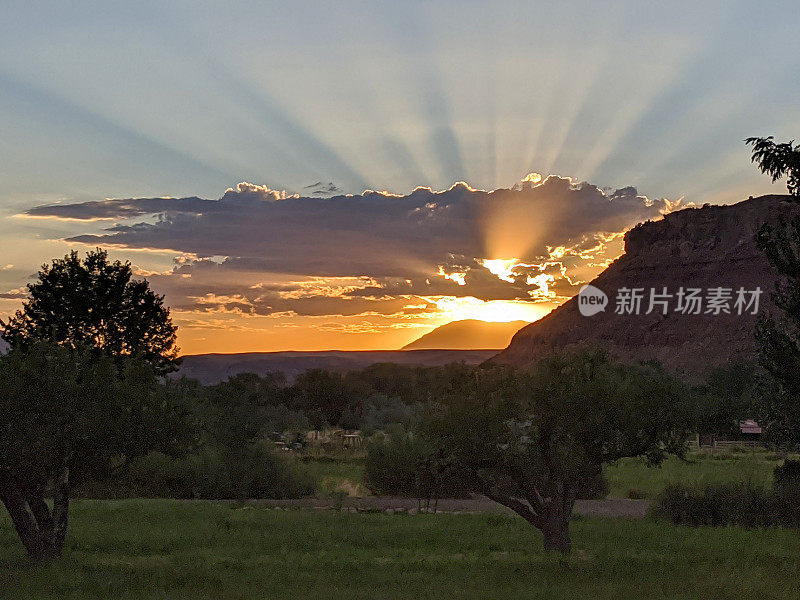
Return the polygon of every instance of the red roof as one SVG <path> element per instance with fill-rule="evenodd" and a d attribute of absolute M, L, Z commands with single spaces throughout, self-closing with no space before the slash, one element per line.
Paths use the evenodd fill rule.
<path fill-rule="evenodd" d="M 741 433 L 746 434 L 762 434 L 762 429 L 756 421 L 751 419 L 740 421 L 740 429 Z"/>

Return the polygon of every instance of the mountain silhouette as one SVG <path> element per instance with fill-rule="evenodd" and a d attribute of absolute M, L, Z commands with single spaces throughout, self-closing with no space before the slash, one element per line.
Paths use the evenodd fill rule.
<path fill-rule="evenodd" d="M 443 349 L 463 350 L 476 349 L 503 349 L 507 347 L 513 335 L 529 322 L 523 321 L 499 322 L 488 322 L 477 320 L 460 320 L 448 323 L 437 328 L 403 347 L 402 350 Z"/>
<path fill-rule="evenodd" d="M 768 195 L 731 205 L 706 205 L 701 208 L 689 208 L 668 214 L 661 220 L 643 223 L 628 231 L 625 237 L 625 253 L 590 283 L 608 295 L 609 303 L 606 310 L 590 316 L 580 315 L 578 297 L 573 298 L 544 317 L 519 331 L 506 349 L 492 360 L 523 367 L 550 352 L 584 346 L 601 347 L 619 358 L 630 362 L 656 360 L 673 372 L 693 378 L 702 376 L 709 368 L 736 361 L 755 361 L 757 357 L 754 329 L 759 316 L 775 310 L 770 297 L 775 285 L 777 274 L 755 242 L 755 234 L 763 223 L 800 215 L 800 206 L 787 195 Z M 730 313 L 709 313 L 705 304 L 700 314 L 686 314 L 675 311 L 676 295 L 681 289 L 699 288 L 706 297 L 713 288 L 731 289 L 733 295 L 729 307 Z M 644 290 L 640 314 L 617 314 L 618 291 L 624 288 Z M 737 314 L 734 304 L 738 288 L 761 291 L 758 314 Z M 650 290 L 663 291 L 673 295 L 666 315 L 660 307 L 647 314 Z"/>

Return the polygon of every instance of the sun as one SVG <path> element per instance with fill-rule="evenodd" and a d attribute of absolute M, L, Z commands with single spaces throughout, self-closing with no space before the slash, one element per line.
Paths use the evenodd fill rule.
<path fill-rule="evenodd" d="M 533 322 L 541 318 L 553 309 L 555 305 L 548 303 L 540 303 L 518 300 L 496 300 L 486 301 L 471 297 L 445 297 L 434 300 L 441 313 L 445 322 L 471 319 L 489 322 L 499 322 L 522 321 Z"/>

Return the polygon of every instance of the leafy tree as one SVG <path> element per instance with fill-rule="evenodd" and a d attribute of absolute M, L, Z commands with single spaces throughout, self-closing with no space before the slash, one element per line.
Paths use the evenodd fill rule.
<path fill-rule="evenodd" d="M 797 446 L 800 442 L 800 217 L 796 216 L 789 221 L 783 216 L 775 223 L 765 223 L 758 231 L 757 242 L 780 277 L 771 298 L 779 313 L 760 319 L 756 331 L 760 362 L 781 386 L 780 393 L 775 395 L 768 430 L 772 438 L 780 441 L 787 446 Z M 762 172 L 771 175 L 773 182 L 786 176 L 788 192 L 796 201 L 800 203 L 800 146 L 792 142 L 775 144 L 772 137 L 762 138 L 749 138 L 745 141 L 753 146 L 752 161 L 757 164 Z"/>
<path fill-rule="evenodd" d="M 784 143 L 775 143 L 773 136 L 763 138 L 759 137 L 746 138 L 746 144 L 752 145 L 753 149 L 751 158 L 752 162 L 757 164 L 761 172 L 771 176 L 773 183 L 786 176 L 788 192 L 793 196 L 800 198 L 800 144 L 795 144 L 794 140 Z"/>
<path fill-rule="evenodd" d="M 8 322 L 0 322 L 3 338 L 14 348 L 24 349 L 37 341 L 49 341 L 75 348 L 79 346 L 101 350 L 111 357 L 137 356 L 149 362 L 163 374 L 177 368 L 176 326 L 172 324 L 163 297 L 150 290 L 147 281 L 134 279 L 130 263 L 110 260 L 104 250 L 89 251 L 83 261 L 75 251 L 41 268 L 36 282 L 28 285 L 30 297 Z"/>
<path fill-rule="evenodd" d="M 749 418 L 755 418 L 761 423 L 768 414 L 772 399 L 777 392 L 775 383 L 771 376 L 759 367 L 757 363 L 735 362 L 727 365 L 716 367 L 708 373 L 705 384 L 696 388 L 697 400 L 697 428 L 699 432 L 725 436 L 734 436 L 739 434 L 739 422 Z"/>
<path fill-rule="evenodd" d="M 323 422 L 334 426 L 339 424 L 343 414 L 348 405 L 359 403 L 354 396 L 354 391 L 341 374 L 320 369 L 310 369 L 298 376 L 292 389 L 294 406 L 298 409 L 304 411 L 316 429 L 322 428 Z"/>
<path fill-rule="evenodd" d="M 442 399 L 443 409 L 422 426 L 421 433 L 438 455 L 439 464 L 458 474 L 472 490 L 510 508 L 543 533 L 546 550 L 570 551 L 569 522 L 575 499 L 602 474 L 602 464 L 625 457 L 644 456 L 653 464 L 659 464 L 667 453 L 683 455 L 691 417 L 685 388 L 655 366 L 623 366 L 599 351 L 553 356 L 540 361 L 529 372 L 517 373 L 502 368 L 478 369 L 452 386 L 449 397 Z"/>
<path fill-rule="evenodd" d="M 175 450 L 186 435 L 184 415 L 180 405 L 173 400 L 168 386 L 160 384 L 155 369 L 146 362 L 129 358 L 114 360 L 106 354 L 80 347 L 70 348 L 51 343 L 35 342 L 23 349 L 17 348 L 0 358 L 0 496 L 29 555 L 37 559 L 59 556 L 63 549 L 67 528 L 71 487 L 85 479 L 102 477 L 128 459 L 153 450 L 165 452 Z M 52 492 L 52 510 L 44 500 Z"/>

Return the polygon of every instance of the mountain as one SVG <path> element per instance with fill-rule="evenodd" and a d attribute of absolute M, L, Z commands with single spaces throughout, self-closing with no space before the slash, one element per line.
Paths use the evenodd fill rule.
<path fill-rule="evenodd" d="M 523 321 L 501 322 L 486 322 L 478 320 L 458 320 L 441 326 L 415 340 L 402 348 L 402 350 L 441 349 L 503 349 L 507 347 L 514 334 L 529 322 Z"/>
<path fill-rule="evenodd" d="M 240 373 L 249 372 L 263 375 L 269 372 L 281 372 L 291 381 L 298 375 L 313 368 L 342 372 L 358 370 L 377 363 L 391 363 L 418 366 L 437 366 L 462 361 L 468 364 L 477 364 L 485 361 L 496 354 L 497 350 L 418 350 L 414 351 L 358 351 L 278 352 L 227 354 L 205 354 L 184 356 L 181 368 L 175 375 L 197 379 L 206 385 L 226 380 L 230 376 Z"/>
<path fill-rule="evenodd" d="M 674 295 L 665 316 L 658 305 L 650 314 L 615 314 L 617 291 L 622 288 L 645 288 L 645 298 L 642 303 L 642 313 L 648 308 L 650 288 L 676 295 L 680 288 L 701 288 L 705 297 L 709 288 L 726 288 L 752 290 L 761 289 L 759 315 L 774 309 L 770 297 L 777 276 L 754 240 L 754 235 L 762 223 L 800 214 L 800 208 L 786 196 L 762 196 L 732 205 L 689 208 L 666 215 L 663 219 L 638 225 L 625 235 L 625 253 L 590 283 L 608 295 L 607 309 L 592 316 L 581 315 L 576 296 L 543 318 L 519 331 L 506 349 L 494 359 L 498 362 L 524 366 L 552 350 L 585 346 L 603 347 L 623 360 L 657 360 L 673 372 L 696 378 L 713 366 L 736 360 L 756 360 L 756 350 L 753 334 L 758 315 L 736 313 L 731 302 L 731 314 L 708 314 L 704 305 L 702 314 L 681 314 L 674 310 L 677 299 Z"/>

